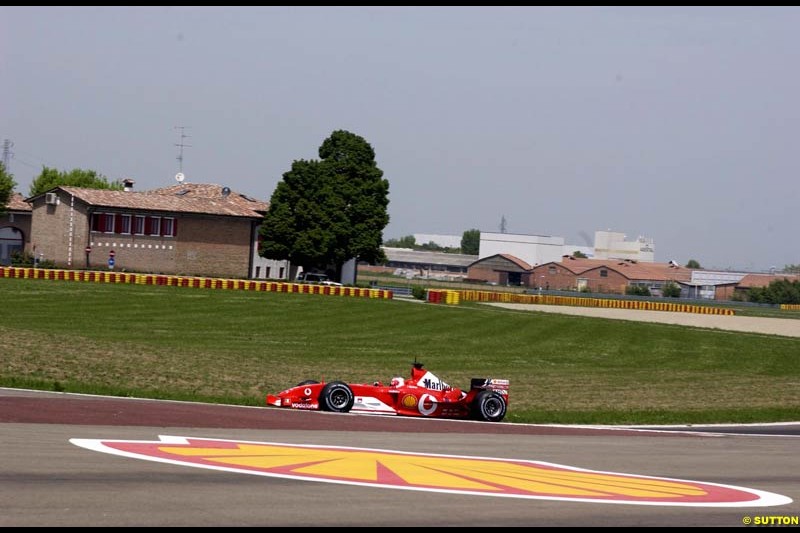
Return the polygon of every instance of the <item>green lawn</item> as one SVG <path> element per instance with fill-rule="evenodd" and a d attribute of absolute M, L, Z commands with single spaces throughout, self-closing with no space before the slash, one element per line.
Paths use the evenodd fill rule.
<path fill-rule="evenodd" d="M 0 386 L 264 405 L 264 396 L 306 379 L 361 381 L 387 380 L 394 374 L 406 375 L 415 358 L 452 385 L 467 387 L 472 376 L 511 379 L 508 421 L 550 423 L 695 423 L 800 420 L 800 339 L 773 336 L 508 310 L 473 303 L 454 306 L 413 303 L 408 301 L 299 294 L 0 278 Z"/>

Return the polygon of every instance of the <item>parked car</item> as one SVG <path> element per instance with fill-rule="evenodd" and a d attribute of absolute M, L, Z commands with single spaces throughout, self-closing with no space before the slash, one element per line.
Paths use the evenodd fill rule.
<path fill-rule="evenodd" d="M 328 281 L 328 277 L 325 273 L 306 272 L 302 272 L 297 275 L 297 282 L 320 283 L 326 281 Z"/>

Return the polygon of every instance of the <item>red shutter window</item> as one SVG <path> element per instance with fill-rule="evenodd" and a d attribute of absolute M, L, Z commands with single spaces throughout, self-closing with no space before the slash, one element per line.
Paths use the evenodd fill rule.
<path fill-rule="evenodd" d="M 92 214 L 91 225 L 91 230 L 96 232 L 101 230 L 100 229 L 101 225 L 100 224 L 102 215 L 98 213 L 94 213 Z"/>
<path fill-rule="evenodd" d="M 120 218 L 120 223 L 121 227 L 120 228 L 119 233 L 126 234 L 131 234 L 131 222 L 132 216 L 128 214 L 123 214 Z"/>
<path fill-rule="evenodd" d="M 158 236 L 161 235 L 161 217 L 151 217 L 151 222 L 150 235 Z"/>
<path fill-rule="evenodd" d="M 178 220 L 177 219 L 173 219 L 172 228 L 172 235 L 173 237 L 177 236 L 177 224 Z"/>
<path fill-rule="evenodd" d="M 145 218 L 147 217 L 141 216 L 135 216 L 135 222 L 134 233 L 137 235 L 145 235 Z"/>
<path fill-rule="evenodd" d="M 115 220 L 114 229 L 114 233 L 122 233 L 122 215 L 116 214 L 115 216 L 114 214 Z"/>
<path fill-rule="evenodd" d="M 171 237 L 175 234 L 173 232 L 174 226 L 174 219 L 172 218 L 166 217 L 162 219 L 162 235 L 166 237 Z"/>
<path fill-rule="evenodd" d="M 104 218 L 103 231 L 106 233 L 113 233 L 114 231 L 115 218 L 114 214 L 108 213 L 104 214 Z"/>

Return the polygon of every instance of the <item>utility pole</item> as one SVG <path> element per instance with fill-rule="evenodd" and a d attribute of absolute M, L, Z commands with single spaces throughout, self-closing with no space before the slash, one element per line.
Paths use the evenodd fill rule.
<path fill-rule="evenodd" d="M 506 233 L 507 229 L 507 223 L 505 215 L 502 215 L 501 221 L 500 224 L 500 232 L 504 234 Z"/>
<path fill-rule="evenodd" d="M 175 146 L 179 147 L 179 154 L 176 158 L 179 163 L 179 173 L 183 173 L 182 163 L 183 165 L 183 151 L 184 147 L 191 147 L 191 145 L 185 144 L 183 141 L 191 136 L 186 135 L 185 132 L 186 126 L 175 126 L 173 129 L 180 130 L 179 143 L 175 143 Z"/>
<path fill-rule="evenodd" d="M 11 149 L 14 145 L 14 143 L 8 139 L 3 140 L 3 149 L 2 158 L 3 164 L 7 172 L 9 172 L 9 159 L 14 156 L 12 151 L 11 153 Z"/>

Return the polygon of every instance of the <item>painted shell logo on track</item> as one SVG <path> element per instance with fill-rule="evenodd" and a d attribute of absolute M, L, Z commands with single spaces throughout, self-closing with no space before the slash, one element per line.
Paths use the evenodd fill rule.
<path fill-rule="evenodd" d="M 399 489 L 536 499 L 637 504 L 642 505 L 740 507 L 784 505 L 793 501 L 788 497 L 758 490 L 719 484 L 588 470 L 544 462 L 476 457 L 424 454 L 372 449 L 210 439 L 170 436 L 161 436 L 159 441 L 141 441 L 70 439 L 73 444 L 91 450 L 134 458 L 224 471 L 301 480 Z"/>
<path fill-rule="evenodd" d="M 416 406 L 417 402 L 417 400 L 415 396 L 411 395 L 405 395 L 402 399 L 401 401 L 403 406 L 407 408 L 412 408 Z"/>

